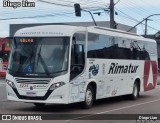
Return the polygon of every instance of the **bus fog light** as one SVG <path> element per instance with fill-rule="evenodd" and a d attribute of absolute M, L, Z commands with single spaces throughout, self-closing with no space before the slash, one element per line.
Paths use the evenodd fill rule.
<path fill-rule="evenodd" d="M 6 80 L 7 84 L 12 88 L 16 88 L 15 84 L 12 82 L 8 80 Z"/>
<path fill-rule="evenodd" d="M 59 83 L 55 83 L 50 86 L 49 90 L 55 90 L 55 89 L 60 87 L 66 84 L 63 82 L 57 82 Z"/>

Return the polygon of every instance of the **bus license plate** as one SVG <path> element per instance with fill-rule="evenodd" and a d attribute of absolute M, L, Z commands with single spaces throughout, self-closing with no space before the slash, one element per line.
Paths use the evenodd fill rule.
<path fill-rule="evenodd" d="M 26 95 L 31 97 L 35 97 L 36 96 L 36 92 L 26 92 Z"/>

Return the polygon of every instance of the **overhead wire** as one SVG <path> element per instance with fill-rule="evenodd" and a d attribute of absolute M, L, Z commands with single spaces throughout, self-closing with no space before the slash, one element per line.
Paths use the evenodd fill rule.
<path fill-rule="evenodd" d="M 137 3 L 133 1 L 129 0 L 128 1 L 123 4 L 126 5 L 128 7 L 132 7 L 132 9 L 128 9 L 130 8 L 126 9 L 128 13 L 135 12 L 132 14 L 136 14 L 135 13 L 139 15 L 141 15 L 141 17 L 147 17 L 147 16 L 158 12 L 158 10 L 160 10 L 160 9 L 156 9 L 157 10 L 156 12 L 154 8 L 154 11 L 149 9 L 145 9 L 147 8 L 142 6 L 143 4 L 145 7 L 144 2 L 148 8 L 149 7 L 151 6 L 145 2 L 149 2 L 147 1 L 143 1 L 141 0 L 141 1 Z M 153 25 L 154 21 L 151 25 L 150 23 L 150 26 L 147 26 L 154 30 L 158 31 L 157 27 L 156 27 Z M 134 12 L 133 10 L 134 7 Z M 131 10 L 133 11 L 130 11 Z"/>
<path fill-rule="evenodd" d="M 127 17 L 125 18 L 127 18 L 134 21 L 134 22 L 139 23 L 141 21 L 139 21 L 132 17 L 128 15 L 120 10 L 116 8 L 116 10 L 120 12 L 124 15 Z M 153 27 L 148 25 L 148 29 L 149 28 L 153 30 L 157 31 L 159 30 Z M 146 25 L 143 23 L 141 23 L 141 27 L 143 32 L 144 32 L 144 27 L 143 29 L 142 25 Z M 120 16 L 120 15 L 119 14 L 119 16 Z M 123 17 L 124 17 L 124 16 L 123 15 Z"/>
<path fill-rule="evenodd" d="M 115 9 L 123 14 L 129 18 L 137 22 L 141 22 L 136 19 L 132 17 L 127 14 L 116 8 Z M 148 27 L 154 30 L 158 31 L 159 30 L 148 25 Z M 144 23 L 141 24 L 146 25 Z"/>
<path fill-rule="evenodd" d="M 45 3 L 49 5 L 51 7 L 45 8 L 47 7 L 43 7 L 39 10 L 37 11 L 43 13 L 47 12 L 50 13 L 48 11 L 53 9 L 54 10 L 56 9 L 51 6 L 52 5 L 53 5 L 57 6 L 58 9 L 58 6 L 64 7 L 66 7 L 67 8 L 60 12 L 58 12 L 60 10 L 58 10 L 57 9 L 57 13 L 53 13 L 56 15 L 54 15 L 51 13 L 52 14 L 42 15 L 29 16 L 23 17 L 17 17 L 9 18 L 12 19 L 17 18 L 24 19 L 28 17 L 35 18 L 41 17 L 45 17 L 58 16 L 58 14 L 62 14 L 63 16 L 63 11 L 66 12 L 73 12 L 74 14 L 73 10 L 75 9 L 70 10 L 70 8 L 73 8 L 75 3 L 79 2 L 76 0 L 72 1 L 74 0 L 60 0 L 62 1 L 58 0 L 49 0 L 51 1 L 43 0 L 37 0 L 37 1 Z M 108 3 L 104 2 L 107 0 L 102 1 L 92 0 L 87 0 L 87 3 L 86 0 L 82 0 L 78 3 L 80 3 L 84 10 L 85 9 L 92 11 L 98 11 L 102 10 L 107 9 L 107 8 L 109 4 L 109 1 Z M 133 1 L 129 0 L 125 1 L 121 0 L 121 2 L 122 3 L 128 8 L 127 11 L 127 12 L 129 11 L 135 14 L 135 13 L 139 15 L 147 15 L 151 13 L 152 12 L 148 11 L 144 8 L 139 5 Z M 139 22 L 138 20 L 131 16 L 125 15 L 123 12 L 122 15 L 124 15 L 134 22 Z M 29 12 L 29 14 L 34 12 L 36 13 L 35 9 L 32 10 L 27 11 L 28 14 Z M 140 9 L 138 9 L 132 8 L 135 6 L 139 6 Z M 117 0 L 115 3 L 115 5 L 119 3 L 120 1 L 120 0 Z M 154 29 L 152 30 L 159 30 L 157 29 L 156 29 L 150 26 L 147 27 Z M 18 13 L 20 14 L 24 12 L 25 11 L 21 11 L 21 12 Z M 6 20 L 4 19 L 10 19 L 8 18 L 2 18 L 2 19 Z M 130 10 L 131 7 L 133 11 L 134 9 L 134 12 Z M 11 14 L 13 13 L 9 13 L 7 14 Z M 142 0 L 141 1 L 142 4 L 142 1 L 145 2 Z"/>
<path fill-rule="evenodd" d="M 54 1 L 54 3 L 51 2 L 53 1 L 51 1 L 37 0 L 39 1 L 43 2 L 42 1 L 47 4 L 48 2 L 48 5 L 54 4 L 54 5 L 66 7 L 72 7 L 73 9 L 73 4 L 77 3 L 75 0 L 75 2 L 64 0 L 58 1 L 60 0 L 56 0 L 56 3 L 55 0 Z M 104 3 L 102 2 L 103 3 L 98 6 L 94 6 L 96 5 L 92 6 L 88 4 L 88 2 L 83 5 L 87 5 L 88 6 L 84 8 L 92 11 L 93 9 L 93 11 L 95 10 L 99 10 L 103 7 L 100 5 L 104 5 Z M 47 10 L 45 6 L 43 9 L 42 6 L 40 10 L 37 11 L 41 12 L 39 11 L 43 12 L 41 11 L 46 11 L 53 8 L 54 7 L 48 7 L 50 8 L 46 7 L 48 8 Z M 9 12 L 5 13 L 3 12 L 2 16 L 3 15 L 7 14 L 11 14 L 15 13 L 15 11 L 10 12 L 12 13 L 7 13 Z M 36 12 L 34 8 L 33 10 L 28 10 L 30 11 L 26 10 L 29 11 L 26 13 L 32 12 Z M 89 3 L 93 3 L 96 2 L 99 3 L 95 0 L 96 1 L 92 0 L 91 0 Z M 16 13 L 22 13 L 26 11 L 17 11 L 19 12 L 16 11 Z M 67 3 L 72 3 L 72 5 L 71 5 Z M 61 2 L 65 2 L 65 4 L 63 3 Z M 62 3 L 59 3 L 60 2 Z"/>
<path fill-rule="evenodd" d="M 99 8 L 96 6 L 95 7 L 88 7 L 86 8 L 87 10 L 96 11 L 103 9 L 103 8 L 100 8 L 100 7 Z M 45 11 L 48 11 L 49 9 L 41 9 L 41 10 L 38 10 L 38 12 L 45 12 Z M 37 11 L 34 11 L 34 10 L 33 11 L 27 11 L 28 14 L 30 14 L 30 13 L 33 14 L 34 12 L 37 13 Z M 62 6 L 62 4 L 59 4 L 59 3 L 52 3 L 58 5 Z M 13 14 L 13 13 L 3 13 L 3 16 L 4 14 Z M 23 13 L 23 11 L 19 12 L 19 13 Z M 67 5 L 68 7 L 72 7 Z M 67 11 L 71 11 L 71 10 L 67 10 Z M 16 12 L 16 15 L 18 12 Z M 48 2 L 47 2 L 48 3 Z M 50 3 L 49 4 L 50 4 Z M 53 7 L 52 7 L 53 8 Z M 65 11 L 65 10 L 64 10 Z M 73 11 L 73 10 L 72 10 Z"/>
<path fill-rule="evenodd" d="M 0 19 L 0 21 L 5 20 L 11 20 L 15 19 L 13 20 L 18 19 L 25 19 L 28 18 L 26 19 L 31 18 L 40 18 L 44 17 L 57 16 L 62 16 L 63 14 L 63 16 L 67 14 L 74 14 L 72 13 L 62 13 L 64 14 L 60 13 L 62 14 L 50 14 L 42 15 L 30 16 L 22 17 L 18 17 L 8 18 Z"/>

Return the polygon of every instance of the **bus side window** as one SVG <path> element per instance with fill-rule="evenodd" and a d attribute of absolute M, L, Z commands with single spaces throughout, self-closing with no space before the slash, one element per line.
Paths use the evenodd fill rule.
<path fill-rule="evenodd" d="M 75 60 L 76 64 L 84 65 L 84 45 L 80 44 L 75 44 L 74 47 Z"/>

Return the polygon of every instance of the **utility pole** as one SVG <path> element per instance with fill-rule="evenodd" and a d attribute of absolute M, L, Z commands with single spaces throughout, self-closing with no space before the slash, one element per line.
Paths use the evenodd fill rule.
<path fill-rule="evenodd" d="M 147 23 L 148 19 L 145 19 L 145 37 L 147 34 Z"/>
<path fill-rule="evenodd" d="M 110 28 L 114 29 L 115 27 L 114 14 L 114 0 L 110 0 L 110 9 L 109 7 L 110 11 Z"/>
<path fill-rule="evenodd" d="M 129 32 L 134 29 L 134 28 L 140 24 L 145 20 L 153 16 L 159 16 L 160 14 L 153 14 L 149 15 L 149 16 L 145 18 L 134 26 L 127 31 L 128 32 Z"/>
<path fill-rule="evenodd" d="M 147 24 L 148 20 L 152 20 L 147 18 L 145 20 L 145 37 L 147 34 L 147 30 L 148 32 L 147 27 L 148 25 Z"/>

